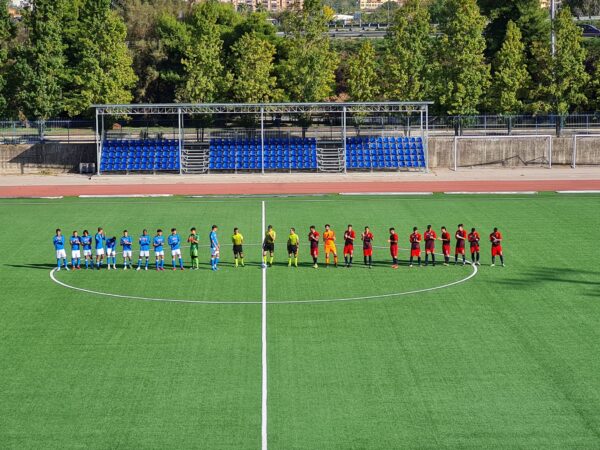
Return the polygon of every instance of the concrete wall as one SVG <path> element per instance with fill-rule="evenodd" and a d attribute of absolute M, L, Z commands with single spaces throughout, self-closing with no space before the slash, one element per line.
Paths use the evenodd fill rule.
<path fill-rule="evenodd" d="M 34 144 L 0 145 L 0 174 L 25 174 L 79 172 L 79 162 L 96 162 L 96 145 L 92 143 L 40 143 Z"/>
<path fill-rule="evenodd" d="M 491 136 L 485 139 L 471 139 L 465 138 L 458 140 L 458 167 L 512 167 L 544 165 L 548 165 L 548 139 L 540 137 L 535 139 L 514 137 L 510 139 L 501 138 L 501 139 Z M 454 168 L 454 137 L 430 137 L 429 142 L 429 160 L 431 168 Z M 600 137 L 579 137 L 577 141 L 577 150 L 576 165 L 600 165 Z M 552 142 L 552 165 L 572 165 L 573 157 L 573 137 L 565 137 L 559 138 L 553 137 Z"/>

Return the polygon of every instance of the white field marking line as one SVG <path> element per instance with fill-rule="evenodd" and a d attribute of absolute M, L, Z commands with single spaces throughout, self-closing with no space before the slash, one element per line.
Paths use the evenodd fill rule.
<path fill-rule="evenodd" d="M 118 194 L 101 194 L 97 195 L 79 195 L 78 198 L 152 198 L 167 197 L 171 197 L 174 195 L 172 194 Z"/>
<path fill-rule="evenodd" d="M 444 194 L 449 195 L 534 195 L 538 193 L 537 191 L 482 191 L 478 192 L 460 191 L 450 191 L 448 192 L 444 192 Z"/>
<path fill-rule="evenodd" d="M 339 195 L 344 196 L 424 196 L 433 195 L 433 192 L 340 192 Z"/>
<path fill-rule="evenodd" d="M 267 318 L 266 314 L 267 310 L 267 269 L 265 263 L 262 268 L 262 324 L 261 328 L 262 346 L 262 399 L 261 410 L 262 414 L 261 431 L 262 450 L 267 450 L 268 443 L 267 424 L 267 321 L 266 323 Z M 262 227 L 261 236 L 264 231 L 266 226 L 266 213 L 265 202 L 263 199 L 262 204 Z"/>
<path fill-rule="evenodd" d="M 473 270 L 471 274 L 465 278 L 446 284 L 429 288 L 393 293 L 368 296 L 328 299 L 297 300 L 281 301 L 276 300 L 265 302 L 268 304 L 312 304 L 323 303 L 346 302 L 383 299 L 434 291 L 443 289 L 463 283 L 474 277 L 478 272 L 477 266 L 473 266 L 469 260 L 467 260 Z M 251 305 L 262 304 L 262 302 L 254 301 L 226 301 L 204 300 L 175 299 L 146 297 L 130 295 L 116 294 L 92 290 L 73 286 L 57 280 L 55 276 L 56 268 L 50 270 L 50 277 L 52 281 L 66 288 L 82 292 L 108 297 L 155 302 L 176 303 L 202 304 L 209 305 L 217 305 L 221 304 L 228 305 L 240 304 L 245 305 Z M 436 253 L 436 255 L 443 256 L 443 254 Z"/>
<path fill-rule="evenodd" d="M 600 193 L 600 190 L 563 190 L 561 191 L 556 191 L 557 193 L 562 194 L 596 194 Z"/>
<path fill-rule="evenodd" d="M 237 199 L 277 198 L 302 197 L 323 197 L 332 194 L 326 194 L 321 194 L 260 194 L 243 194 L 237 195 L 233 194 L 227 195 L 220 194 L 210 195 L 188 195 L 184 197 L 188 198 L 213 198 L 226 199 L 230 198 Z"/>

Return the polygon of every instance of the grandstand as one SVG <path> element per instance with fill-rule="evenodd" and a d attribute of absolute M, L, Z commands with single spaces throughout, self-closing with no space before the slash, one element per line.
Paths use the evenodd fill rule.
<path fill-rule="evenodd" d="M 98 173 L 156 173 L 167 172 L 185 174 L 221 172 L 320 172 L 428 170 L 427 138 L 428 134 L 428 102 L 385 102 L 379 103 L 236 104 L 108 105 L 96 105 L 96 135 L 98 159 Z M 106 128 L 105 117 L 128 118 L 119 122 L 116 131 Z M 177 125 L 166 131 L 159 122 L 168 123 L 168 116 L 177 118 Z M 141 129 L 132 125 L 131 117 L 154 124 Z M 198 132 L 198 116 L 203 117 L 202 133 Z"/>

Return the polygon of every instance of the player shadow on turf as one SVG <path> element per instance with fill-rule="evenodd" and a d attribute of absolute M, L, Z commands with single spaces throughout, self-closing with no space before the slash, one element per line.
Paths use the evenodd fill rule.
<path fill-rule="evenodd" d="M 511 278 L 496 280 L 496 283 L 508 285 L 516 287 L 525 287 L 530 288 L 540 284 L 568 283 L 591 287 L 591 292 L 587 291 L 584 294 L 600 298 L 600 281 L 594 281 L 597 277 L 597 272 L 579 269 L 572 269 L 564 267 L 543 267 L 524 270 L 518 273 L 518 278 Z M 588 279 L 575 279 L 575 277 L 581 278 L 583 276 Z"/>
<path fill-rule="evenodd" d="M 49 270 L 57 267 L 55 263 L 53 264 L 3 264 L 8 267 L 21 268 L 37 269 L 42 270 Z"/>

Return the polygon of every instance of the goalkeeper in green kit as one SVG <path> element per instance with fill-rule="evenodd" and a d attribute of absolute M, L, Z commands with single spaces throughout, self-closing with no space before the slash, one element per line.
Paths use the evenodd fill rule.
<path fill-rule="evenodd" d="M 190 245 L 190 253 L 192 264 L 192 270 L 199 270 L 198 240 L 198 236 L 195 227 L 193 227 L 189 236 L 187 240 Z"/>

